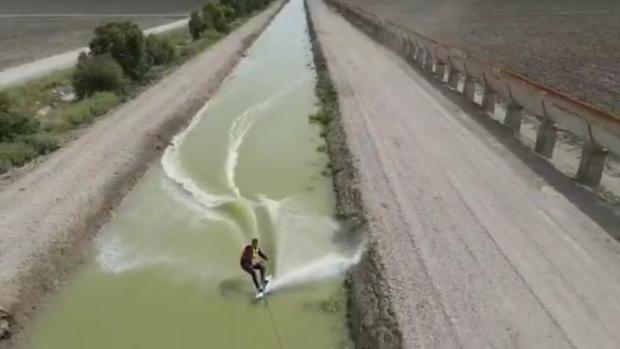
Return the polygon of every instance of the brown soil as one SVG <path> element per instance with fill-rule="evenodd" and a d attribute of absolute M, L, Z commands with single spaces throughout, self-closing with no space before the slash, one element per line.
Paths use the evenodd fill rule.
<path fill-rule="evenodd" d="M 440 41 L 460 48 L 484 59 L 501 64 L 533 80 L 607 111 L 620 115 L 620 2 L 613 0 L 555 0 L 545 1 L 533 0 L 511 1 L 481 0 L 352 0 L 351 2 L 376 15 Z"/>

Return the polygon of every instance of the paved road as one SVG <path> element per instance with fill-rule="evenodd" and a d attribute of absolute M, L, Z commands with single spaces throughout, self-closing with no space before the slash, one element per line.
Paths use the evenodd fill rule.
<path fill-rule="evenodd" d="M 318 0 L 310 0 L 315 26 L 340 97 L 344 126 L 361 174 L 361 190 L 374 230 L 370 233 L 378 243 L 378 255 L 387 269 L 384 273 L 406 348 L 454 348 L 518 347 L 525 348 L 620 348 L 620 245 L 601 227 L 548 184 L 489 132 L 393 54 L 373 42 Z"/>

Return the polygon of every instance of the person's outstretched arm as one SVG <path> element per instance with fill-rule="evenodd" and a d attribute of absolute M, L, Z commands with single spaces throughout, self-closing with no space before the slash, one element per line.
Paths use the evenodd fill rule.
<path fill-rule="evenodd" d="M 259 249 L 258 252 L 259 256 L 265 260 L 267 261 L 269 260 L 267 256 L 262 252 L 263 251 Z"/>

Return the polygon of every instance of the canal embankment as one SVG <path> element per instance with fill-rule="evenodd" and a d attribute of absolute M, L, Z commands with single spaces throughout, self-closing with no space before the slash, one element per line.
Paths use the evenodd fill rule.
<path fill-rule="evenodd" d="M 395 318 L 388 287 L 384 278 L 382 261 L 376 250 L 376 236 L 369 233 L 372 223 L 368 221 L 364 200 L 360 187 L 359 161 L 352 154 L 346 123 L 341 114 L 338 93 L 330 75 L 330 71 L 313 23 L 313 18 L 316 14 L 305 0 L 315 65 L 318 77 L 315 89 L 321 103 L 321 110 L 315 119 L 323 125 L 331 163 L 331 170 L 336 198 L 336 209 L 339 219 L 351 228 L 344 231 L 356 235 L 345 239 L 366 239 L 366 248 L 359 263 L 348 271 L 345 283 L 347 298 L 347 314 L 349 330 L 357 348 L 400 348 L 401 337 Z M 346 90 L 340 88 L 340 93 Z"/>

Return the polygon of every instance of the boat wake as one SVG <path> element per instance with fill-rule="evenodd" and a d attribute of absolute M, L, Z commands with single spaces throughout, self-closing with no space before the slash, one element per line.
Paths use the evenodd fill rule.
<path fill-rule="evenodd" d="M 341 276 L 347 269 L 359 261 L 363 246 L 363 242 L 350 242 L 357 245 L 342 248 L 335 237 L 342 228 L 332 217 L 312 213 L 312 209 L 305 206 L 299 197 L 290 197 L 280 200 L 275 200 L 266 196 L 255 198 L 244 197 L 235 180 L 239 151 L 247 135 L 268 108 L 299 86 L 305 81 L 300 81 L 282 89 L 277 93 L 247 109 L 235 118 L 228 132 L 229 140 L 224 170 L 230 194 L 214 194 L 197 184 L 185 170 L 180 160 L 180 148 L 187 137 L 206 114 L 209 106 L 205 105 L 195 116 L 187 128 L 175 136 L 165 151 L 161 160 L 164 176 L 161 180 L 161 186 L 174 202 L 185 207 L 204 230 L 204 223 L 217 222 L 229 225 L 240 248 L 252 237 L 257 236 L 263 241 L 268 241 L 274 258 L 272 290 L 289 289 L 310 283 Z M 141 229 L 133 244 L 122 236 L 108 236 L 101 244 L 98 260 L 103 269 L 112 273 L 120 273 L 152 266 L 163 266 L 174 269 L 176 276 L 185 275 L 189 278 L 203 280 L 216 277 L 225 279 L 243 272 L 234 268 L 212 265 L 204 269 L 204 260 L 198 261 L 185 255 L 183 250 L 168 246 L 176 237 L 177 232 L 171 231 L 162 236 L 148 235 Z M 262 219 L 267 219 L 270 229 L 264 229 L 265 225 L 260 225 L 259 216 L 262 212 Z M 218 270 L 221 275 L 210 273 L 205 269 Z"/>

